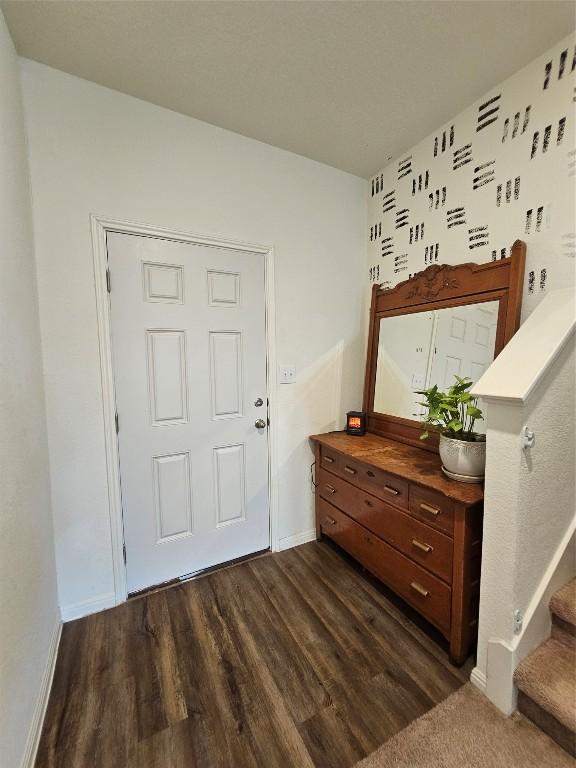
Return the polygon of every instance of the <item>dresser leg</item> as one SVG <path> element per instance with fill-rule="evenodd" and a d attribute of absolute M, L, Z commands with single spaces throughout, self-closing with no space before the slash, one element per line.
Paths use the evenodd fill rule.
<path fill-rule="evenodd" d="M 468 648 L 463 646 L 459 643 L 454 644 L 450 643 L 449 659 L 452 664 L 459 667 L 464 664 L 468 657 Z"/>
<path fill-rule="evenodd" d="M 456 503 L 454 509 L 454 537 L 451 616 L 450 661 L 457 666 L 461 666 L 467 659 L 471 644 L 470 631 L 471 577 L 470 571 L 471 555 L 471 524 L 469 518 L 472 513 L 470 509 L 462 504 Z"/>

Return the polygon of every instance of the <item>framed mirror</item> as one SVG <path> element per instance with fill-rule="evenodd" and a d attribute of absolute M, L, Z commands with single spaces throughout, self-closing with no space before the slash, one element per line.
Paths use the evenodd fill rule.
<path fill-rule="evenodd" d="M 408 419 L 423 416 L 424 410 L 419 404 L 423 397 L 416 392 L 435 386 L 445 390 L 454 383 L 454 375 L 468 378 L 476 383 L 495 357 L 495 348 L 499 301 L 494 300 L 458 306 L 380 317 L 373 406 L 374 411 Z M 482 431 L 483 422 L 477 422 L 476 431 Z"/>
<path fill-rule="evenodd" d="M 433 265 L 392 289 L 385 291 L 374 285 L 372 297 L 364 399 L 368 431 L 430 450 L 437 451 L 438 439 L 436 433 L 424 444 L 419 438 L 421 431 L 419 417 L 423 411 L 417 391 L 436 385 L 443 390 L 453 383 L 455 374 L 477 381 L 519 326 L 525 258 L 525 244 L 519 240 L 514 243 L 510 257 L 486 264 Z M 476 422 L 477 431 L 485 429 L 485 422 Z"/>

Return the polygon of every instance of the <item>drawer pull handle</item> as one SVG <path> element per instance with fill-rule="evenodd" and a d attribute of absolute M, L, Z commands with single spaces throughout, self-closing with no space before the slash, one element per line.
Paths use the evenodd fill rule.
<path fill-rule="evenodd" d="M 332 494 L 336 493 L 336 489 L 332 486 L 328 484 L 325 484 L 325 488 L 328 492 Z"/>
<path fill-rule="evenodd" d="M 326 463 L 330 463 L 330 464 L 334 463 L 334 459 L 333 458 L 328 456 L 324 456 L 323 459 Z"/>
<path fill-rule="evenodd" d="M 356 470 L 346 465 L 344 467 L 344 471 L 352 475 L 354 475 L 358 472 Z"/>
<path fill-rule="evenodd" d="M 364 502 L 368 507 L 373 507 L 373 502 L 371 500 L 365 499 Z"/>
<path fill-rule="evenodd" d="M 412 539 L 412 544 L 417 548 L 423 551 L 423 552 L 428 553 L 433 551 L 433 547 L 430 545 L 426 543 L 420 542 L 420 541 L 416 539 Z"/>
<path fill-rule="evenodd" d="M 424 597 L 428 597 L 430 593 L 429 592 L 429 591 L 424 588 L 419 584 L 416 582 L 410 582 L 410 587 L 419 594 Z"/>
<path fill-rule="evenodd" d="M 400 491 L 397 489 L 393 487 L 388 485 L 384 485 L 384 490 L 389 493 L 395 496 L 399 495 Z"/>
<path fill-rule="evenodd" d="M 366 474 L 370 477 L 375 477 L 375 473 L 373 471 L 369 470 L 367 470 Z"/>
<path fill-rule="evenodd" d="M 333 519 L 329 517 L 326 517 L 325 520 L 329 525 L 336 525 L 336 521 Z"/>
<path fill-rule="evenodd" d="M 441 511 L 440 509 L 432 506 L 425 503 L 421 503 L 420 505 L 420 509 L 426 512 L 435 516 L 437 516 Z"/>

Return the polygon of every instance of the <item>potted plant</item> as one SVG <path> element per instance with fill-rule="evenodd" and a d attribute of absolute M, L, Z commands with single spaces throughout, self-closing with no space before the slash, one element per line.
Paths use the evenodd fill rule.
<path fill-rule="evenodd" d="M 477 398 L 470 394 L 469 390 L 473 383 L 470 379 L 455 376 L 456 382 L 445 392 L 440 391 L 437 385 L 429 389 L 416 392 L 426 399 L 421 403 L 427 410 L 423 423 L 425 427 L 432 426 L 438 428 L 440 435 L 439 451 L 443 464 L 442 468 L 445 473 L 454 479 L 465 482 L 481 482 L 484 477 L 486 454 L 485 435 L 474 432 L 474 425 L 477 420 L 483 419 L 482 412 L 477 406 Z M 427 427 L 420 437 L 423 441 L 430 436 Z"/>

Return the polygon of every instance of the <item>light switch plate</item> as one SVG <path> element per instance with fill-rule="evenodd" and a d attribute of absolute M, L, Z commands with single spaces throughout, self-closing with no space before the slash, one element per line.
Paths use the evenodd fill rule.
<path fill-rule="evenodd" d="M 290 365 L 286 366 L 279 366 L 279 384 L 290 384 L 295 382 L 296 378 L 296 369 L 294 365 Z"/>
<path fill-rule="evenodd" d="M 417 390 L 423 390 L 425 386 L 425 375 L 412 374 L 412 389 L 416 391 Z"/>

